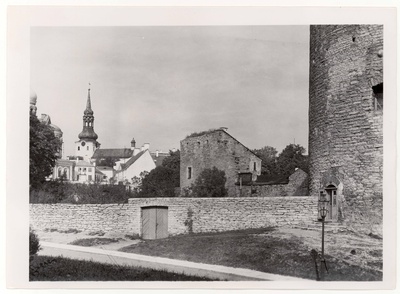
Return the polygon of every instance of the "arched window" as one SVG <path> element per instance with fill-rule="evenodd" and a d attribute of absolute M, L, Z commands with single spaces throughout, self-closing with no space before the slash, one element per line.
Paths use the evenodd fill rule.
<path fill-rule="evenodd" d="M 69 179 L 69 176 L 68 169 L 69 168 L 65 167 L 63 173 L 63 175 L 65 179 Z"/>

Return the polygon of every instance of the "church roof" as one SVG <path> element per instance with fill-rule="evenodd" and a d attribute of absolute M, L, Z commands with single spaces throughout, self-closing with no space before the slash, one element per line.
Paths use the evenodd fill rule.
<path fill-rule="evenodd" d="M 105 158 L 109 157 L 114 158 L 128 158 L 132 157 L 134 151 L 128 148 L 114 148 L 112 149 L 96 149 L 92 157 L 92 158 L 96 159 L 97 158 Z"/>
<path fill-rule="evenodd" d="M 121 171 L 126 170 L 128 168 L 138 160 L 147 150 L 144 150 L 140 152 L 136 155 L 130 158 L 126 163 L 122 163 L 121 166 Z"/>

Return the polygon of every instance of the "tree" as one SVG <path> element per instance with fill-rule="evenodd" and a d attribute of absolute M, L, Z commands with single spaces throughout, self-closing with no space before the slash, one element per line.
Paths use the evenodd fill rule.
<path fill-rule="evenodd" d="M 152 170 L 142 179 L 142 183 L 140 188 L 139 197 L 175 197 L 176 177 L 176 171 L 168 167 L 165 167 L 161 165 Z M 179 187 L 179 180 L 178 185 Z"/>
<path fill-rule="evenodd" d="M 256 155 L 262 159 L 262 163 L 261 172 L 264 175 L 272 176 L 278 174 L 277 167 L 277 156 L 276 156 L 278 152 L 274 147 L 269 146 L 265 146 L 260 149 L 254 149 L 253 151 Z"/>
<path fill-rule="evenodd" d="M 179 174 L 180 166 L 180 151 L 178 150 L 174 152 L 170 150 L 170 156 L 166 157 L 162 162 L 162 166 L 170 168 L 176 170 Z"/>
<path fill-rule="evenodd" d="M 136 185 L 135 191 L 139 197 L 176 197 L 175 190 L 180 184 L 180 151 L 178 150 L 174 152 L 170 150 L 170 156 L 164 158 L 162 164 L 149 172 L 133 179 L 132 180 Z"/>
<path fill-rule="evenodd" d="M 33 188 L 39 187 L 45 180 L 47 176 L 51 175 L 53 167 L 54 167 L 59 153 L 61 149 L 61 141 L 56 137 L 55 137 L 53 129 L 49 126 L 40 122 L 34 114 L 30 114 L 30 157 L 29 161 L 30 167 L 29 171 L 30 173 L 30 186 Z"/>
<path fill-rule="evenodd" d="M 285 148 L 279 155 L 277 159 L 277 164 L 278 174 L 283 177 L 288 177 L 294 172 L 297 167 L 308 173 L 308 156 L 304 155 L 306 149 L 298 144 L 288 144 Z"/>
<path fill-rule="evenodd" d="M 208 197 L 225 197 L 228 195 L 227 191 L 225 187 L 226 179 L 225 172 L 214 167 L 211 169 L 204 169 L 199 175 L 194 184 L 192 188 L 192 195 L 195 197 L 201 197 L 199 198 Z"/>

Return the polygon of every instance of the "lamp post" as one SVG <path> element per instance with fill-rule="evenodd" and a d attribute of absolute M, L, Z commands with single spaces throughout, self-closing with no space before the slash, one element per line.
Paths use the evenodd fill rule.
<path fill-rule="evenodd" d="M 329 200 L 326 199 L 326 195 L 325 193 L 321 193 L 321 197 L 319 201 L 320 210 L 319 208 L 320 215 L 322 219 L 322 246 L 321 263 L 324 263 L 327 273 L 328 271 L 324 255 L 324 227 L 325 219 L 328 213 L 328 207 Z"/>

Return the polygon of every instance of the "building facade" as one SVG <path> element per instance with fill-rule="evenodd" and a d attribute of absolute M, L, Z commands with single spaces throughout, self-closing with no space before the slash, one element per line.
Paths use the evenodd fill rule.
<path fill-rule="evenodd" d="M 310 64 L 309 97 L 309 158 L 310 194 L 325 197 L 329 200 L 329 210 L 327 218 L 334 221 L 351 222 L 362 224 L 380 224 L 382 220 L 383 143 L 383 25 L 312 25 L 310 29 Z"/>
<path fill-rule="evenodd" d="M 180 142 L 180 184 L 181 190 L 189 188 L 195 182 L 202 170 L 209 169 L 214 167 L 225 172 L 226 178 L 226 187 L 230 197 L 234 197 L 238 196 L 236 192 L 236 186 L 235 184 L 238 180 L 239 173 L 251 172 L 254 178 L 261 174 L 261 159 L 227 132 L 225 128 L 222 128 L 200 133 L 186 138 Z"/>

